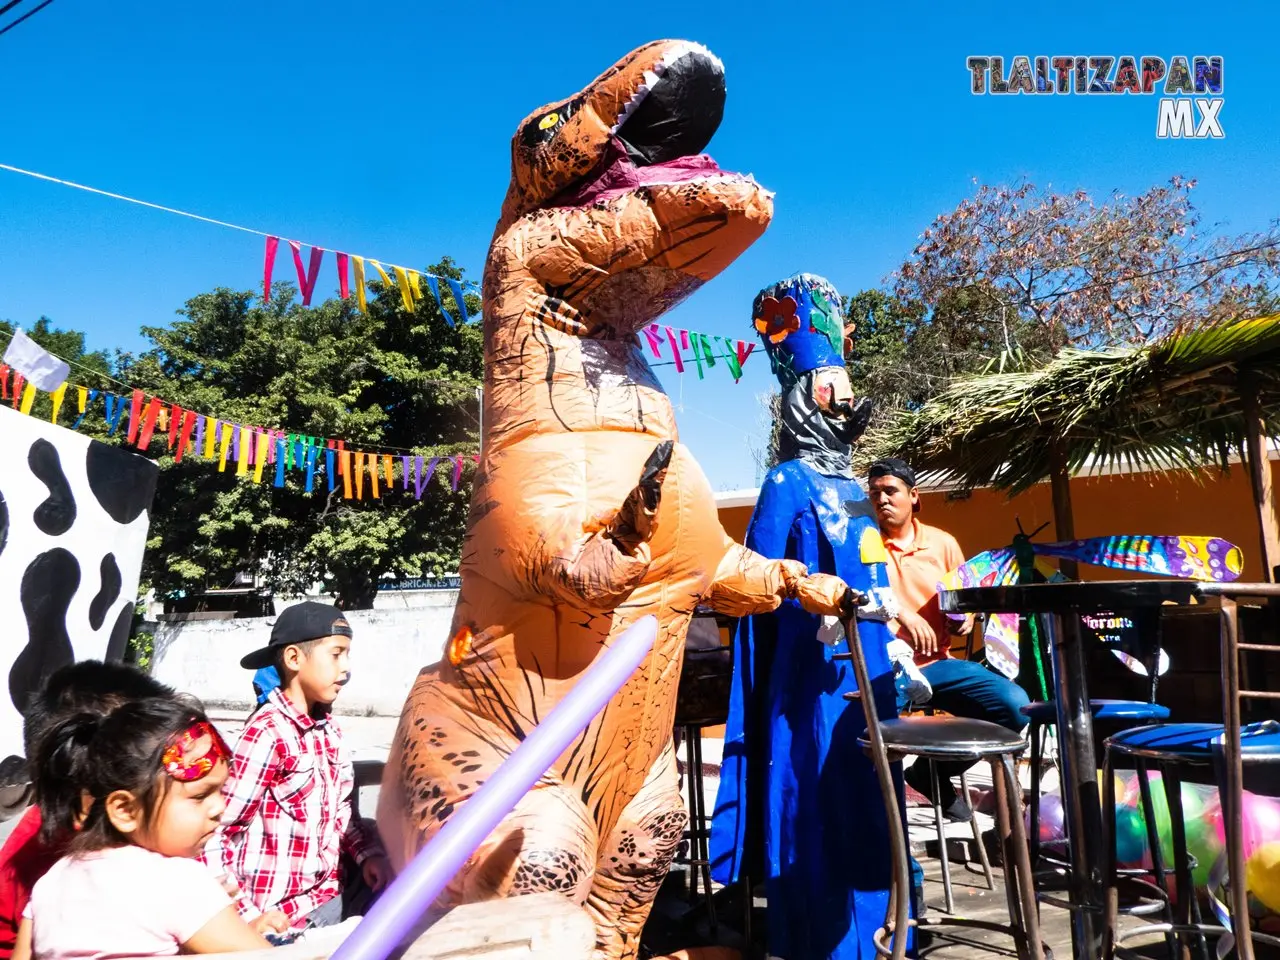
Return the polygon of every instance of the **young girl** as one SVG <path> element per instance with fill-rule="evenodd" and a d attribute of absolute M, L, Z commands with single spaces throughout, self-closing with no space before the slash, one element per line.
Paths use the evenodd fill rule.
<path fill-rule="evenodd" d="M 227 776 L 228 748 L 201 710 L 180 700 L 150 699 L 124 704 L 105 717 L 83 714 L 62 721 L 44 738 L 36 758 L 37 794 L 48 827 L 76 832 L 69 851 L 35 885 L 18 934 L 13 960 L 63 960 L 226 952 L 267 948 L 270 944 L 243 922 L 221 884 L 195 858 L 213 833 L 225 806 L 220 790 Z"/>

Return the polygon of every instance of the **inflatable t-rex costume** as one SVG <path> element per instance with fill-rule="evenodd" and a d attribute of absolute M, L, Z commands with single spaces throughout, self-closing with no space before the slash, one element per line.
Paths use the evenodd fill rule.
<path fill-rule="evenodd" d="M 635 333 L 726 267 L 762 233 L 771 218 L 771 196 L 750 177 L 723 172 L 701 151 L 720 122 L 724 100 L 723 66 L 698 44 L 662 40 L 635 50 L 575 96 L 532 113 L 514 135 L 511 183 L 484 270 L 485 434 L 461 564 L 462 585 L 447 659 L 422 671 L 407 701 L 389 758 L 379 805 L 379 825 L 396 867 L 403 866 L 563 696 L 603 648 L 637 619 L 656 613 L 660 626 L 657 642 L 641 668 L 457 875 L 437 906 L 551 889 L 587 905 L 597 925 L 599 958 L 635 957 L 642 927 L 688 821 L 678 787 L 672 737 L 675 698 L 689 618 L 700 602 L 733 616 L 767 611 L 794 597 L 815 613 L 832 613 L 849 599 L 842 580 L 807 573 L 799 562 L 767 560 L 730 540 L 719 524 L 711 488 L 690 453 L 679 443 L 671 404 L 643 357 Z"/>

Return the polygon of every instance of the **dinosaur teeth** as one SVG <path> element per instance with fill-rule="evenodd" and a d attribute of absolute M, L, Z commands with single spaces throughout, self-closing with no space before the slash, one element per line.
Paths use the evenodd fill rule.
<path fill-rule="evenodd" d="M 643 79 L 617 118 L 609 133 L 614 134 L 626 121 L 657 83 L 661 81 L 669 66 L 691 54 L 698 54 L 707 57 L 722 73 L 724 69 L 723 62 L 705 47 L 694 42 L 685 42 L 667 51 L 662 58 L 650 68 L 644 71 Z"/>

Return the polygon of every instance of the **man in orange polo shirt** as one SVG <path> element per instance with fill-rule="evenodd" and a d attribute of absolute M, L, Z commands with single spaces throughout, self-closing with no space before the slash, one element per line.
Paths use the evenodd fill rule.
<path fill-rule="evenodd" d="M 1020 733 L 1028 723 L 1020 709 L 1030 701 L 1020 686 L 977 662 L 951 658 L 951 637 L 971 631 L 973 618 L 943 614 L 938 604 L 937 585 L 942 576 L 966 560 L 955 538 L 941 529 L 921 523 L 914 517 L 920 506 L 914 471 L 901 459 L 883 459 L 872 465 L 868 473 L 868 490 L 888 555 L 889 579 L 901 607 L 897 635 L 915 649 L 915 662 L 933 690 L 928 705 L 955 715 L 994 722 Z M 963 762 L 937 763 L 941 796 L 934 798 L 926 764 L 915 763 L 904 776 L 909 785 L 927 797 L 940 803 L 950 820 L 968 820 L 970 813 L 967 798 L 959 798 L 951 779 L 972 764 Z M 899 692 L 899 709 L 905 709 L 905 692 Z"/>

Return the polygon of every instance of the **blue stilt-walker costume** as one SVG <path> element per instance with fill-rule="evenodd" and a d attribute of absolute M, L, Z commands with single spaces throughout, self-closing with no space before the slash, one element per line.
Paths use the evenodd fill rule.
<path fill-rule="evenodd" d="M 741 619 L 734 637 L 734 674 L 721 775 L 710 840 L 713 877 L 725 884 L 745 876 L 766 881 L 769 954 L 787 960 L 874 960 L 871 936 L 884 922 L 891 872 L 887 822 L 874 768 L 857 743 L 865 728 L 862 709 L 842 696 L 857 689 L 851 662 L 832 658 L 847 647 L 843 639 L 829 646 L 832 626 L 788 600 L 774 613 Z M 746 545 L 767 557 L 800 560 L 813 572 L 836 574 L 892 614 L 892 602 L 884 548 L 870 503 L 853 477 L 848 420 L 817 402 L 831 376 L 844 377 L 844 324 L 838 292 L 824 279 L 803 273 L 762 290 L 755 300 L 753 317 L 782 388 L 782 460 L 766 477 L 747 532 Z M 885 623 L 864 619 L 859 626 L 881 718 L 896 717 L 893 670 L 886 648 L 892 638 Z"/>

